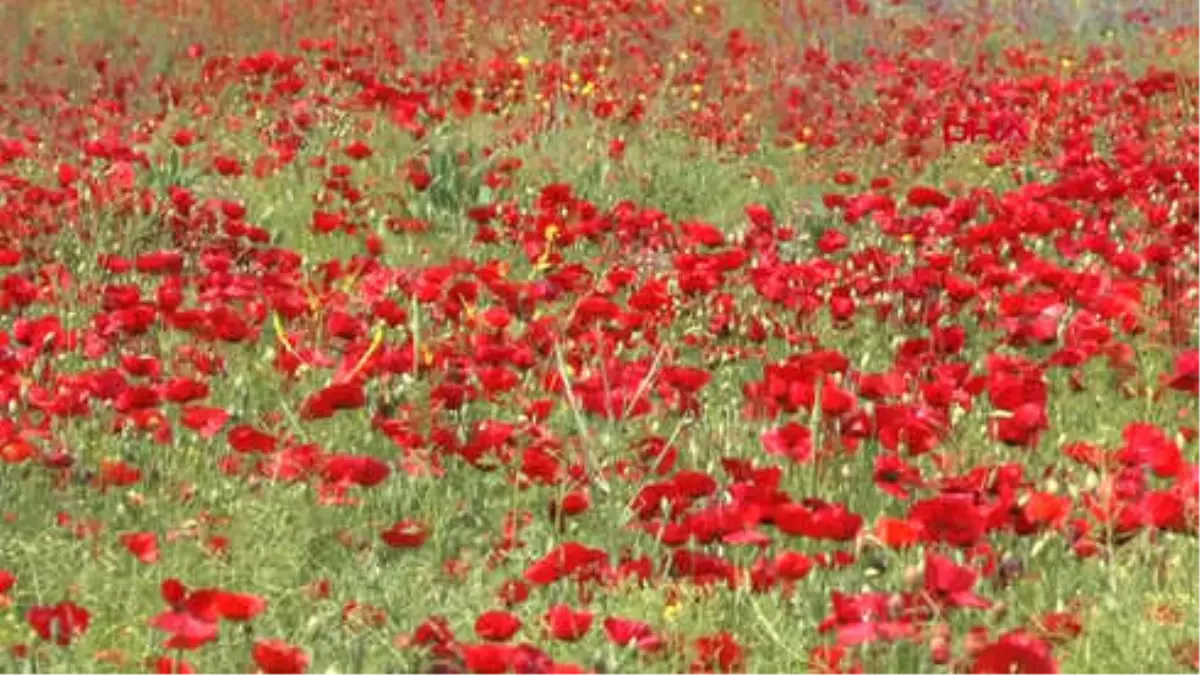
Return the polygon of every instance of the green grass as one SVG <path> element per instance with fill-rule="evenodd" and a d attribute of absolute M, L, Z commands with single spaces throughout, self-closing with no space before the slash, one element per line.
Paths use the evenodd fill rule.
<path fill-rule="evenodd" d="M 216 461 L 229 450 L 223 433 L 207 441 L 179 426 L 177 406 L 164 406 L 175 435 L 163 445 L 138 432 L 112 433 L 112 411 L 54 421 L 52 436 L 76 457 L 71 472 L 52 472 L 35 463 L 0 465 L 0 565 L 20 580 L 0 607 L 0 668 L 4 672 L 144 671 L 165 637 L 146 622 L 167 607 L 158 589 L 165 579 L 264 595 L 269 609 L 247 626 L 224 623 L 219 643 L 184 656 L 202 672 L 252 671 L 251 648 L 257 638 L 278 637 L 305 648 L 318 672 L 409 672 L 431 667 L 425 654 L 396 644 L 428 616 L 443 615 L 466 643 L 479 612 L 499 606 L 496 590 L 557 545 L 569 540 L 657 560 L 670 550 L 654 538 L 625 527 L 631 501 L 646 481 L 613 479 L 589 489 L 593 508 L 576 518 L 550 518 L 546 505 L 566 493 L 563 486 L 517 489 L 503 471 L 483 472 L 449 456 L 443 478 L 395 473 L 379 487 L 352 491 L 356 505 L 320 505 L 316 486 L 221 474 Z M 187 187 L 198 197 L 242 202 L 248 222 L 269 230 L 272 245 L 303 256 L 302 279 L 320 281 L 319 264 L 364 255 L 363 233 L 374 232 L 385 242 L 381 263 L 405 271 L 466 259 L 479 263 L 503 259 L 513 280 L 536 279 L 540 270 L 516 244 L 478 246 L 466 210 L 491 200 L 512 199 L 529 214 L 538 191 L 549 182 L 566 182 L 603 212 L 626 199 L 676 220 L 702 220 L 732 234 L 746 231 L 745 205 L 764 204 L 798 235 L 783 252 L 800 261 L 816 256 L 815 241 L 828 226 L 845 229 L 857 250 L 877 244 L 912 261 L 913 248 L 865 223 L 849 227 L 820 203 L 838 169 L 896 177 L 898 202 L 911 185 L 956 182 L 1001 193 L 1017 189 L 1011 165 L 994 170 L 981 164 L 984 144 L 960 147 L 916 164 L 899 159 L 900 140 L 865 149 L 776 148 L 765 142 L 745 155 L 696 139 L 673 119 L 687 104 L 664 89 L 642 125 L 601 122 L 565 107 L 554 129 L 485 161 L 482 150 L 502 142 L 504 130 L 479 119 L 433 125 L 421 141 L 387 125 L 381 114 L 326 111 L 292 165 L 264 180 L 182 168 L 168 134 L 181 126 L 204 128 L 208 147 L 251 160 L 265 149 L 257 133 L 274 122 L 234 84 L 219 94 L 224 120 L 173 109 L 142 146 L 157 163 L 137 180 L 160 197 L 170 185 Z M 858 551 L 861 562 L 843 570 L 817 569 L 788 595 L 736 589 L 703 594 L 681 580 L 599 589 L 586 604 L 598 621 L 582 642 L 554 645 L 540 636 L 539 617 L 555 602 L 582 603 L 569 581 L 539 589 L 515 611 L 526 623 L 518 638 L 546 647 L 556 658 L 602 672 L 683 672 L 691 665 L 695 637 L 730 629 L 748 653 L 747 668 L 757 672 L 805 672 L 810 649 L 833 641 L 815 628 L 830 611 L 830 593 L 910 590 L 925 549 L 891 552 L 865 540 L 840 546 L 779 536 L 776 545 L 814 554 L 839 549 Z M 990 610 L 962 610 L 949 617 L 957 657 L 969 627 L 987 625 L 995 636 L 1050 612 L 1074 610 L 1084 626 L 1081 636 L 1054 649 L 1066 672 L 1171 672 L 1180 668 L 1176 647 L 1196 639 L 1199 555 L 1194 534 L 1144 533 L 1119 546 L 1102 539 L 1103 556 L 1079 561 L 1062 532 L 988 538 L 998 559 L 1020 559 L 1025 574 L 1010 586 L 981 580 L 975 590 L 997 604 Z M 1128 387 L 1099 358 L 1084 369 L 1085 391 L 1073 391 L 1062 370 L 1049 376 L 1049 430 L 1033 450 L 1005 448 L 987 435 L 990 407 L 981 396 L 940 449 L 962 468 L 1018 462 L 1034 488 L 1070 495 L 1081 517 L 1081 495 L 1106 477 L 1061 460 L 1060 447 L 1076 440 L 1115 450 L 1127 423 L 1146 420 L 1174 433 L 1194 421 L 1195 398 L 1170 392 L 1152 397 L 1174 356 L 1157 336 L 1130 337 L 1140 368 Z M 711 298 L 675 295 L 678 317 L 661 337 L 674 364 L 700 365 L 714 372 L 694 414 L 659 409 L 646 418 L 617 422 L 579 413 L 561 396 L 545 425 L 570 453 L 605 463 L 632 458 L 631 446 L 651 434 L 673 439 L 682 467 L 721 476 L 721 457 L 765 458 L 758 438 L 774 423 L 745 417 L 742 385 L 799 348 L 776 336 L 764 341 L 765 355 L 719 364 L 712 345 L 688 346 L 686 336 L 705 335 L 716 310 Z M 385 398 L 427 435 L 430 389 L 441 379 L 437 372 L 372 379 L 366 386 L 371 405 L 318 422 L 297 421 L 303 399 L 330 381 L 332 370 L 315 369 L 289 382 L 271 365 L 282 349 L 269 317 L 255 342 L 210 346 L 162 326 L 121 343 L 123 352 L 157 356 L 166 364 L 186 345 L 211 350 L 226 361 L 203 404 L 228 409 L 232 424 L 248 423 L 327 450 L 394 459 L 399 450 L 370 423 Z M 26 313 L 59 313 L 70 328 L 91 326 L 99 287 L 114 280 L 95 261 L 98 253 L 134 255 L 174 245 L 159 213 L 126 215 L 106 204 L 84 212 L 44 246 L 70 270 L 76 295 Z M 888 368 L 899 343 L 926 330 L 859 315 L 852 330 L 835 327 L 824 310 L 808 320 L 759 298 L 741 276 L 725 287 L 740 311 L 812 334 L 864 372 Z M 780 486 L 798 500 L 811 496 L 845 504 L 872 524 L 879 515 L 903 517 L 908 507 L 875 489 L 870 479 L 880 444 L 868 439 L 855 454 L 786 469 Z M 122 25 L 123 12 L 107 5 L 53 25 L 46 48 L 56 53 L 145 29 L 140 49 L 114 52 L 114 64 L 148 58 L 143 71 L 184 77 L 195 69 L 173 59 L 182 39 L 145 13 Z M 326 174 L 307 165 L 315 156 L 347 161 L 327 146 L 367 138 L 376 154 L 352 168 L 356 185 L 374 184 L 352 215 L 365 232 L 316 236 L 309 225 Z M 66 597 L 92 611 L 91 628 L 68 649 L 39 643 L 23 613 Z M 384 330 L 383 349 L 420 345 L 469 353 L 471 333 L 423 308 L 404 325 Z M 648 659 L 608 644 L 598 622 L 607 615 L 643 619 L 673 645 L 661 658 Z M 870 672 L 944 671 L 919 644 L 875 645 L 850 652 Z M 465 437 L 480 420 L 519 421 L 523 402 L 511 395 L 436 416 L 439 424 Z M 632 262 L 626 251 L 583 242 L 561 252 L 597 276 Z M 389 549 L 378 532 L 407 517 L 429 524 L 430 539 L 417 550 Z M 533 513 L 519 547 L 498 567 L 487 564 L 508 513 Z M 999 338 L 967 313 L 957 317 L 970 335 L 960 361 L 981 367 Z M 100 491 L 89 480 L 104 461 L 117 458 L 142 469 L 137 485 Z M 339 361 L 345 344 L 322 333 L 329 307 L 286 324 Z M 143 566 L 119 546 L 119 532 L 158 532 L 163 556 Z M 38 361 L 57 375 L 118 366 L 112 352 L 93 362 L 71 352 Z M 51 158 L 79 161 L 48 142 L 14 172 L 40 182 L 51 182 Z M 523 160 L 513 186 L 494 193 L 482 178 L 501 154 Z M 405 188 L 401 170 L 427 152 L 436 179 L 424 194 Z M 380 627 L 348 627 L 342 609 L 350 601 L 383 609 L 387 617 Z M 213 39 L 240 56 L 277 44 L 246 30 Z M 1122 30 L 1132 70 L 1164 41 Z M 546 355 L 517 387 L 533 396 L 560 367 Z M 361 278 L 346 280 L 337 308 L 368 314 Z M 590 372 L 606 367 L 603 359 L 580 339 L 563 342 Z M 424 218 L 432 227 L 422 234 L 388 232 L 388 217 Z M 658 349 L 641 334 L 616 357 L 654 359 Z M 25 3 L 22 25 L 46 24 L 53 4 Z M 56 522 L 59 513 L 104 529 L 82 538 Z M 578 298 L 570 295 L 539 308 L 540 316 L 566 317 Z M 752 551 L 713 544 L 731 563 L 749 566 Z M 866 37 L 842 34 L 837 55 L 860 52 Z M 230 268 L 234 275 L 262 276 L 248 255 Z M 199 13 L 179 22 L 179 31 L 193 36 L 206 19 Z M 73 75 L 53 85 L 86 92 L 89 76 Z M 1049 242 L 1025 237 L 1037 253 L 1062 262 Z M 912 461 L 930 476 L 946 474 L 926 455 Z M 539 115 L 535 104 L 518 106 L 513 126 Z M 750 343 L 738 332 L 711 341 L 736 348 Z M 6 125 L 51 123 L 10 111 Z M 225 556 L 205 549 L 212 536 L 228 537 Z M 1023 168 L 1047 181 L 1052 172 L 1034 173 L 1038 150 L 1030 149 Z M 10 375 L 36 384 L 48 376 L 33 368 Z M 623 160 L 607 157 L 609 141 L 627 142 Z M 310 586 L 328 579 L 330 597 L 313 599 Z M 1179 438 L 1188 462 L 1197 462 L 1197 443 Z M 775 121 L 768 109 L 758 124 L 768 140 Z M 157 283 L 142 275 L 135 282 L 152 299 Z M 33 412 L 27 399 L 10 404 L 12 416 Z M 130 119 L 154 108 L 143 100 L 130 104 Z M 339 79 L 325 91 L 333 97 L 354 88 Z M 939 35 L 936 49 L 956 53 L 953 38 Z M 236 133 L 222 123 L 235 116 L 248 124 Z M 772 15 L 749 23 L 770 34 Z M 1044 359 L 1052 349 L 1028 348 L 1023 355 Z M 370 133 L 354 127 L 363 118 L 379 124 Z M 456 167 L 457 152 L 470 152 L 473 161 Z M 518 335 L 531 324 L 525 317 L 510 330 Z M 817 424 L 800 414 L 780 419 Z M 188 274 L 200 271 L 190 251 Z M 187 306 L 201 301 L 189 288 Z"/>

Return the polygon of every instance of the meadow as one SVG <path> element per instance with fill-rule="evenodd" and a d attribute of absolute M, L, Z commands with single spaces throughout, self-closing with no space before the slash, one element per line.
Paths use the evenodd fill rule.
<path fill-rule="evenodd" d="M 792 0 L 9 0 L 0 5 L 0 665 L 0 672 L 715 672 L 1200 672 L 1200 463 L 1198 17 L 1193 2 Z"/>

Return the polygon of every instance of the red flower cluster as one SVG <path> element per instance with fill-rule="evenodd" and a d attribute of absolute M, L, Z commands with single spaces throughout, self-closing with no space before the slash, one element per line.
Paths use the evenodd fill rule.
<path fill-rule="evenodd" d="M 831 673 L 895 667 L 895 653 L 950 672 L 1052 672 L 1086 627 L 1074 586 L 1007 598 L 1008 588 L 1094 574 L 1112 574 L 1133 541 L 1165 560 L 1196 541 L 1200 500 L 1197 454 L 1200 134 L 1195 115 L 1194 29 L 1148 11 L 1128 15 L 1120 41 L 1037 43 L 987 3 L 759 2 L 769 25 L 746 27 L 741 4 L 612 0 L 250 2 L 121 3 L 112 34 L 71 42 L 83 14 L 52 22 L 0 57 L 8 77 L 0 94 L 0 450 L 4 549 L 31 551 L 0 570 L 0 613 L 12 605 L 38 639 L 4 646 L 37 669 L 60 670 L 69 651 L 97 647 L 96 661 L 126 667 L 108 623 L 146 622 L 166 638 L 146 668 L 177 673 L 239 665 L 270 674 L 375 667 L 490 673 L 635 669 L 733 672 L 777 665 Z M 332 646 L 345 634 L 357 646 L 351 663 Z M 824 619 L 788 612 L 796 606 L 829 607 Z M 113 577 L 113 559 L 141 573 Z"/>

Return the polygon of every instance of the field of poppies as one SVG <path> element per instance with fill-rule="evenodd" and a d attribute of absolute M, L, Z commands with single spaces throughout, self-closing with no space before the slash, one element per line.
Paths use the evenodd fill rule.
<path fill-rule="evenodd" d="M 788 0 L 8 0 L 0 15 L 0 547 L 0 672 L 1198 672 L 1198 225 L 1197 20 L 1194 2 Z"/>

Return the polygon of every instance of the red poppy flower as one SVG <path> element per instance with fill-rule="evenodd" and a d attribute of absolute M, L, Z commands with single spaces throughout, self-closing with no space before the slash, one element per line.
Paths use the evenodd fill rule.
<path fill-rule="evenodd" d="M 815 566 L 812 559 L 798 552 L 792 551 L 782 551 L 774 558 L 774 568 L 776 573 L 782 579 L 794 581 L 805 578 Z"/>
<path fill-rule="evenodd" d="M 927 552 L 924 573 L 924 589 L 935 601 L 946 606 L 985 609 L 991 606 L 991 602 L 978 596 L 972 590 L 979 575 L 970 568 L 958 565 L 945 556 Z"/>
<path fill-rule="evenodd" d="M 428 528 L 423 524 L 411 519 L 405 519 L 397 522 L 381 533 L 381 538 L 389 547 L 408 549 L 421 547 L 427 539 L 429 534 Z"/>
<path fill-rule="evenodd" d="M 796 463 L 805 463 L 811 460 L 813 456 L 812 434 L 809 428 L 794 422 L 788 422 L 782 426 L 765 431 L 761 436 L 761 443 L 768 454 L 783 456 Z"/>
<path fill-rule="evenodd" d="M 482 613 L 475 622 L 475 632 L 481 639 L 492 642 L 505 642 L 514 636 L 522 626 L 521 620 L 515 615 L 509 612 L 501 610 L 493 610 Z"/>
<path fill-rule="evenodd" d="M 514 655 L 513 647 L 501 644 L 481 644 L 479 645 L 470 645 L 463 647 L 463 660 L 467 672 L 488 675 L 499 675 L 510 672 L 514 672 L 511 666 Z"/>
<path fill-rule="evenodd" d="M 160 675 L 190 675 L 196 673 L 195 667 L 185 660 L 163 655 L 152 660 L 154 671 Z"/>
<path fill-rule="evenodd" d="M 370 487 L 380 484 L 390 476 L 391 468 L 387 463 L 375 457 L 363 455 L 331 455 L 325 459 L 321 469 L 321 475 L 324 480 L 331 483 L 347 482 L 364 487 Z"/>
<path fill-rule="evenodd" d="M 918 524 L 927 540 L 944 542 L 955 546 L 966 547 L 972 546 L 982 538 L 985 532 L 986 522 L 979 509 L 970 498 L 962 496 L 941 496 L 915 503 L 908 513 L 909 521 Z"/>
<path fill-rule="evenodd" d="M 216 640 L 219 635 L 219 627 L 215 620 L 206 620 L 187 611 L 170 611 L 159 614 L 150 620 L 150 625 L 171 635 L 162 645 L 166 649 L 194 650 L 205 644 Z"/>
<path fill-rule="evenodd" d="M 615 645 L 623 647 L 634 646 L 643 651 L 655 651 L 663 646 L 664 642 L 653 630 L 649 624 L 636 620 L 617 617 L 608 617 L 603 621 L 603 626 L 607 639 Z"/>
<path fill-rule="evenodd" d="M 253 649 L 253 658 L 256 665 L 263 673 L 272 674 L 283 674 L 304 673 L 308 667 L 310 660 L 308 655 L 302 648 L 291 645 L 279 639 L 262 639 L 255 642 Z"/>
<path fill-rule="evenodd" d="M 91 615 L 86 609 L 70 601 L 65 601 L 53 606 L 35 606 L 30 609 L 26 616 L 28 622 L 35 632 L 44 640 L 51 640 L 59 646 L 67 646 L 77 637 L 86 633 L 90 624 Z"/>
<path fill-rule="evenodd" d="M 695 640 L 694 645 L 696 656 L 690 667 L 691 672 L 712 673 L 729 673 L 743 670 L 745 662 L 745 651 L 733 635 L 726 631 L 722 631 L 714 634 L 703 636 Z"/>
<path fill-rule="evenodd" d="M 343 149 L 345 153 L 351 160 L 362 160 L 370 157 L 373 153 L 369 145 L 360 140 L 354 140 Z"/>
<path fill-rule="evenodd" d="M 251 453 L 268 454 L 275 451 L 278 441 L 276 437 L 263 432 L 248 425 L 242 424 L 230 429 L 227 436 L 230 445 L 235 451 L 243 453 Z"/>
<path fill-rule="evenodd" d="M 265 611 L 267 604 L 265 599 L 256 595 L 218 590 L 216 594 L 215 605 L 216 612 L 220 618 L 231 621 L 249 621 Z"/>
<path fill-rule="evenodd" d="M 201 437 L 206 439 L 214 437 L 229 419 L 231 415 L 223 409 L 199 406 L 189 406 L 182 409 L 181 420 L 183 425 L 197 432 Z"/>
<path fill-rule="evenodd" d="M 1169 388 L 1195 395 L 1200 395 L 1200 350 L 1192 348 L 1183 352 L 1175 359 L 1172 372 L 1163 376 L 1163 381 Z"/>
<path fill-rule="evenodd" d="M 919 185 L 912 188 L 907 195 L 907 200 L 909 204 L 917 208 L 931 207 L 940 208 L 944 208 L 950 204 L 949 198 L 938 190 L 932 187 Z"/>
<path fill-rule="evenodd" d="M 559 603 L 553 606 L 545 613 L 544 620 L 547 632 L 553 639 L 569 642 L 573 642 L 582 638 L 590 629 L 593 619 L 593 614 L 585 610 L 574 610 L 568 605 Z"/>
<path fill-rule="evenodd" d="M 849 237 L 839 230 L 831 228 L 826 230 L 818 240 L 817 245 L 819 250 L 826 255 L 830 255 L 844 249 L 850 242 Z"/>
<path fill-rule="evenodd" d="M 886 547 L 893 549 L 904 549 L 915 545 L 921 538 L 921 528 L 906 520 L 893 518 L 881 515 L 876 522 L 875 535 Z"/>
<path fill-rule="evenodd" d="M 1058 665 L 1053 657 L 1050 643 L 1019 629 L 1007 633 L 999 639 L 985 646 L 975 655 L 972 667 L 973 673 L 1029 673 L 1050 674 L 1059 673 Z"/>
<path fill-rule="evenodd" d="M 338 411 L 358 409 L 366 405 L 366 396 L 361 384 L 354 382 L 345 382 L 331 385 L 314 393 L 305 400 L 301 407 L 300 415 L 303 420 L 325 419 L 331 417 Z"/>
<path fill-rule="evenodd" d="M 122 545 L 142 563 L 151 564 L 159 560 L 159 551 L 157 534 L 150 532 L 132 532 L 121 534 L 119 538 Z"/>

